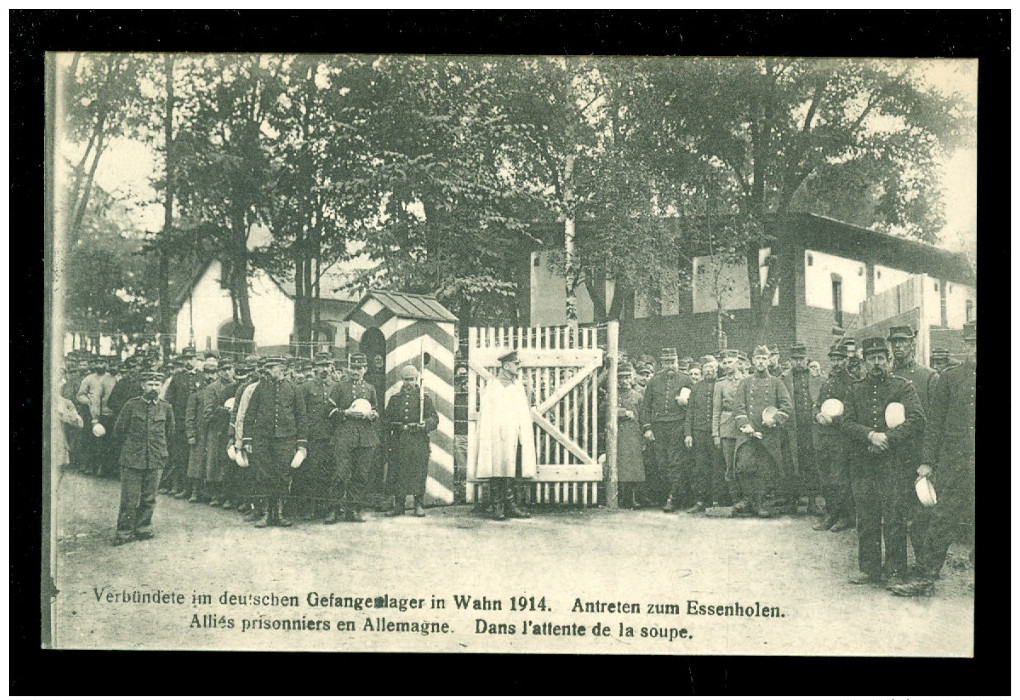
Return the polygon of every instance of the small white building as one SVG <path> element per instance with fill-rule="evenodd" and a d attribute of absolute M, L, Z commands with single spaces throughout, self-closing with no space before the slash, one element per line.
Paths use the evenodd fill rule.
<path fill-rule="evenodd" d="M 190 344 L 199 351 L 218 350 L 231 344 L 234 323 L 230 293 L 221 283 L 222 267 L 218 260 L 212 260 L 196 276 L 178 299 L 176 321 L 176 347 L 177 351 Z M 295 320 L 295 297 L 293 280 L 279 280 L 260 269 L 249 274 L 249 302 L 254 329 L 254 346 L 261 352 L 288 352 L 291 346 Z M 319 322 L 318 331 L 319 345 L 341 351 L 346 348 L 347 326 L 346 316 L 357 304 L 357 298 L 340 289 L 346 279 L 341 273 L 323 274 L 320 281 Z M 309 352 L 302 351 L 300 356 L 310 356 Z"/>

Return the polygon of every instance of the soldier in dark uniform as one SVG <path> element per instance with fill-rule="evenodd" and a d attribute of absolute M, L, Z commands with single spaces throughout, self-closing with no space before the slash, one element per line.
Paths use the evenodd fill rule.
<path fill-rule="evenodd" d="M 931 368 L 940 374 L 946 369 L 950 367 L 959 364 L 953 360 L 948 350 L 942 347 L 936 347 L 931 350 L 930 355 L 930 364 Z"/>
<path fill-rule="evenodd" d="M 157 397 L 164 377 L 159 372 L 147 372 L 142 377 L 142 395 L 127 400 L 114 425 L 114 434 L 120 436 L 123 445 L 119 456 L 121 492 L 116 535 L 112 543 L 116 546 L 135 540 L 144 540 L 153 537 L 151 523 L 161 471 L 165 467 L 168 456 L 168 444 L 175 431 L 173 407 Z"/>
<path fill-rule="evenodd" d="M 234 374 L 234 364 L 229 360 L 225 360 L 218 365 L 217 378 L 209 385 L 201 390 L 203 398 L 201 409 L 202 413 L 200 423 L 203 434 L 202 442 L 204 446 L 204 484 L 210 498 L 209 505 L 218 508 L 227 498 L 225 491 L 225 484 L 228 468 L 228 459 L 226 449 L 229 438 L 230 409 L 227 405 L 228 399 L 232 399 L 236 391 L 237 384 Z"/>
<path fill-rule="evenodd" d="M 273 356 L 264 362 L 268 374 L 255 386 L 248 404 L 244 422 L 243 446 L 250 454 L 258 476 L 260 488 L 266 493 L 266 511 L 264 517 L 255 523 L 255 527 L 279 526 L 285 528 L 293 523 L 283 516 L 283 501 L 289 492 L 292 464 L 307 457 L 307 422 L 303 397 L 294 384 L 284 378 L 286 358 Z"/>
<path fill-rule="evenodd" d="M 907 573 L 907 537 L 903 499 L 904 483 L 914 471 L 910 466 L 913 456 L 907 453 L 913 440 L 924 428 L 924 414 L 912 383 L 891 373 L 888 349 L 884 337 L 865 338 L 861 345 L 867 372 L 865 378 L 853 383 L 847 397 L 844 414 L 838 422 L 849 443 L 851 485 L 858 516 L 859 572 L 850 577 L 850 583 L 877 585 L 885 575 L 898 584 Z M 886 422 L 887 406 L 896 402 L 903 406 L 904 423 L 890 429 Z M 883 539 L 886 562 L 883 567 Z"/>
<path fill-rule="evenodd" d="M 401 370 L 402 385 L 400 391 L 391 397 L 385 409 L 383 423 L 387 433 L 387 449 L 389 465 L 388 485 L 395 502 L 388 515 L 397 516 L 404 514 L 407 495 L 413 496 L 415 517 L 425 517 L 424 500 L 429 464 L 429 433 L 438 427 L 439 419 L 431 398 L 427 393 L 422 398 L 417 369 L 412 365 L 405 365 Z"/>
<path fill-rule="evenodd" d="M 202 385 L 189 395 L 185 415 L 185 430 L 189 447 L 189 455 L 187 468 L 188 488 L 190 492 L 188 503 L 208 502 L 209 498 L 204 488 L 205 480 L 205 466 L 206 452 L 205 445 L 204 412 L 207 405 L 212 399 L 207 389 L 216 379 L 219 364 L 218 359 L 207 354 L 207 358 L 202 361 Z"/>
<path fill-rule="evenodd" d="M 914 540 L 916 567 L 913 580 L 889 587 L 894 594 L 904 596 L 932 595 L 955 533 L 960 524 L 973 525 L 975 493 L 976 397 L 976 322 L 964 325 L 964 338 L 970 352 L 964 363 L 946 369 L 940 377 L 931 395 L 924 433 L 921 463 L 917 470 L 917 477 L 928 477 L 934 486 L 937 498 L 936 504 L 916 516 L 924 522 L 918 530 L 921 536 Z M 973 566 L 974 551 L 972 542 L 970 557 Z"/>
<path fill-rule="evenodd" d="M 237 405 L 241 393 L 248 384 L 249 376 L 255 368 L 254 358 L 247 358 L 237 362 L 233 370 L 234 386 L 233 394 L 224 401 L 223 406 L 226 413 L 227 426 L 226 433 L 226 447 L 234 446 L 236 451 L 235 438 L 235 425 Z M 225 456 L 225 471 L 224 475 L 222 508 L 229 509 L 243 506 L 245 491 L 242 481 L 244 476 L 241 472 L 251 471 L 243 469 L 229 456 Z"/>
<path fill-rule="evenodd" d="M 692 384 L 687 375 L 679 373 L 676 351 L 672 348 L 664 348 L 661 354 L 661 371 L 650 380 L 646 386 L 642 409 L 644 437 L 653 443 L 656 459 L 656 473 L 649 480 L 649 497 L 652 502 L 660 501 L 663 490 L 668 494 L 663 510 L 667 512 L 675 512 L 689 485 L 683 482 L 686 457 L 684 442 L 684 422 Z"/>
<path fill-rule="evenodd" d="M 194 347 L 189 346 L 182 350 L 181 357 L 186 366 L 185 370 L 173 377 L 167 389 L 166 398 L 173 408 L 176 419 L 175 424 L 175 433 L 170 443 L 168 486 L 173 496 L 178 499 L 187 498 L 190 494 L 187 472 L 190 452 L 185 423 L 187 406 L 191 395 L 204 385 L 204 377 L 200 371 L 201 361 L 197 358 Z"/>
<path fill-rule="evenodd" d="M 765 496 L 775 484 L 781 470 L 783 436 L 782 421 L 789 417 L 793 409 L 789 394 L 783 382 L 769 373 L 770 348 L 758 345 L 753 354 L 754 373 L 742 379 L 734 396 L 734 421 L 739 433 L 736 441 L 734 459 L 736 472 L 745 501 L 734 505 L 734 513 L 751 512 L 761 517 L 771 517 L 772 511 L 765 505 Z M 762 413 L 769 406 L 778 410 L 776 417 L 766 422 Z"/>
<path fill-rule="evenodd" d="M 713 442 L 712 431 L 715 388 L 718 364 L 712 356 L 705 356 L 701 368 L 703 377 L 692 389 L 685 421 L 685 446 L 693 451 L 693 478 L 692 483 L 696 501 L 686 512 L 690 513 L 702 512 L 707 504 L 718 505 L 723 496 L 725 485 L 721 449 Z"/>
<path fill-rule="evenodd" d="M 362 511 L 365 505 L 368 478 L 381 443 L 376 423 L 378 418 L 378 401 L 375 388 L 363 379 L 367 363 L 364 353 L 351 353 L 348 374 L 333 389 L 330 395 L 330 418 L 334 421 L 333 442 L 335 465 L 330 488 L 330 512 L 325 521 L 326 525 L 336 523 L 342 515 L 347 522 L 364 522 Z M 366 401 L 371 409 L 367 412 L 361 412 L 351 406 L 358 400 Z"/>
<path fill-rule="evenodd" d="M 801 495 L 808 497 L 808 514 L 819 515 L 820 511 L 817 502 L 820 486 L 815 460 L 813 439 L 814 415 L 814 398 L 817 394 L 822 380 L 818 377 L 812 377 L 807 366 L 807 347 L 802 343 L 794 343 L 790 349 L 791 369 L 783 373 L 782 378 L 792 401 L 793 409 L 787 428 L 787 433 L 790 458 L 782 464 L 783 495 L 788 507 L 795 507 Z"/>
<path fill-rule="evenodd" d="M 855 516 L 850 488 L 849 463 L 849 454 L 845 436 L 829 417 L 821 413 L 821 404 L 830 399 L 837 399 L 845 405 L 853 379 L 847 370 L 848 359 L 845 346 L 837 344 L 831 347 L 828 353 L 831 364 L 830 373 L 822 387 L 813 408 L 815 418 L 814 437 L 817 464 L 819 468 L 822 491 L 826 506 L 826 514 L 823 520 L 813 526 L 813 530 L 839 532 L 853 526 Z"/>
<path fill-rule="evenodd" d="M 293 498 L 296 513 L 302 518 L 312 518 L 324 515 L 326 493 L 329 486 L 328 472 L 332 470 L 333 456 L 330 444 L 331 434 L 329 415 L 330 410 L 329 397 L 335 385 L 332 379 L 332 368 L 334 359 L 329 352 L 318 352 L 313 361 L 315 375 L 300 386 L 306 408 L 308 424 L 308 458 L 293 474 Z"/>

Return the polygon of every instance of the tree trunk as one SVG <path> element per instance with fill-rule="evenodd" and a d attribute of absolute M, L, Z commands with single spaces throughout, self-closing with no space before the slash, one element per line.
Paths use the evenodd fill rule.
<path fill-rule="evenodd" d="M 174 98 L 173 70 L 174 58 L 173 54 L 164 54 L 164 71 L 166 82 L 166 98 L 164 120 L 165 158 L 165 196 L 164 225 L 161 240 L 158 247 L 159 263 L 158 296 L 160 340 L 161 354 L 165 357 L 169 354 L 171 336 L 174 332 L 174 320 L 170 312 L 169 271 L 169 244 L 173 223 L 173 204 L 174 200 L 172 143 Z M 181 339 L 177 339 L 177 347 L 182 347 Z"/>

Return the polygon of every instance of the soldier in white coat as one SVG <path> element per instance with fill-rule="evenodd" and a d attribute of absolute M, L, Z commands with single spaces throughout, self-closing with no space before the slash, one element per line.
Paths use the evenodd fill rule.
<path fill-rule="evenodd" d="M 530 515 L 519 508 L 515 502 L 517 486 L 520 480 L 535 478 L 537 465 L 533 426 L 530 414 L 530 401 L 528 392 L 519 378 L 520 361 L 515 350 L 498 358 L 501 368 L 496 378 L 488 383 L 482 394 L 477 431 L 477 457 L 474 463 L 474 478 L 490 480 L 490 497 L 494 505 L 493 518 L 504 521 L 507 517 L 526 518 Z"/>

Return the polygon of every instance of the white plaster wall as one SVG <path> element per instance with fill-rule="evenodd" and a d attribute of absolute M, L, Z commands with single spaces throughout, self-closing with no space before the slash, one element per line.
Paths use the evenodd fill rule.
<path fill-rule="evenodd" d="M 530 314 L 532 326 L 562 325 L 566 323 L 566 295 L 564 278 L 559 272 L 550 267 L 551 252 L 546 251 L 531 253 L 531 295 Z M 591 323 L 594 318 L 594 311 L 592 302 L 585 284 L 580 284 L 576 291 L 577 314 L 579 323 Z"/>
<path fill-rule="evenodd" d="M 874 265 L 874 272 L 875 276 L 874 285 L 874 293 L 879 294 L 900 284 L 906 281 L 911 277 L 911 273 L 894 268 L 878 265 Z"/>
<path fill-rule="evenodd" d="M 746 309 L 750 307 L 750 296 L 747 278 L 746 258 L 742 257 L 735 261 L 727 261 L 724 255 L 698 256 L 693 258 L 692 269 L 693 291 L 692 289 L 693 313 L 713 312 L 717 311 L 720 303 L 725 310 Z M 764 248 L 759 250 L 759 284 L 763 287 L 767 279 L 769 265 L 762 265 L 771 252 L 770 248 Z M 778 286 L 772 300 L 773 306 L 778 305 Z"/>
<path fill-rule="evenodd" d="M 969 299 L 973 302 L 976 314 L 976 290 L 971 287 L 952 282 L 948 282 L 947 287 L 946 301 L 947 321 L 948 327 L 953 328 L 962 328 L 963 324 L 967 321 L 966 312 L 966 301 Z"/>
<path fill-rule="evenodd" d="M 840 275 L 842 282 L 842 312 L 858 314 L 860 305 L 867 296 L 867 285 L 866 268 L 863 262 L 806 249 L 804 262 L 805 278 L 805 304 L 810 307 L 828 309 L 833 309 L 832 289 L 832 274 Z"/>
<path fill-rule="evenodd" d="M 232 319 L 232 307 L 229 292 L 220 286 L 221 266 L 220 261 L 213 261 L 196 284 L 189 299 L 185 300 L 177 316 L 177 350 L 189 344 L 189 324 L 193 324 L 195 348 L 201 352 L 207 348 L 218 349 L 218 336 L 220 327 Z M 257 270 L 250 279 L 249 299 L 255 332 L 254 339 L 258 347 L 288 344 L 293 327 L 293 303 L 265 273 Z M 194 314 L 189 314 L 194 303 Z"/>

